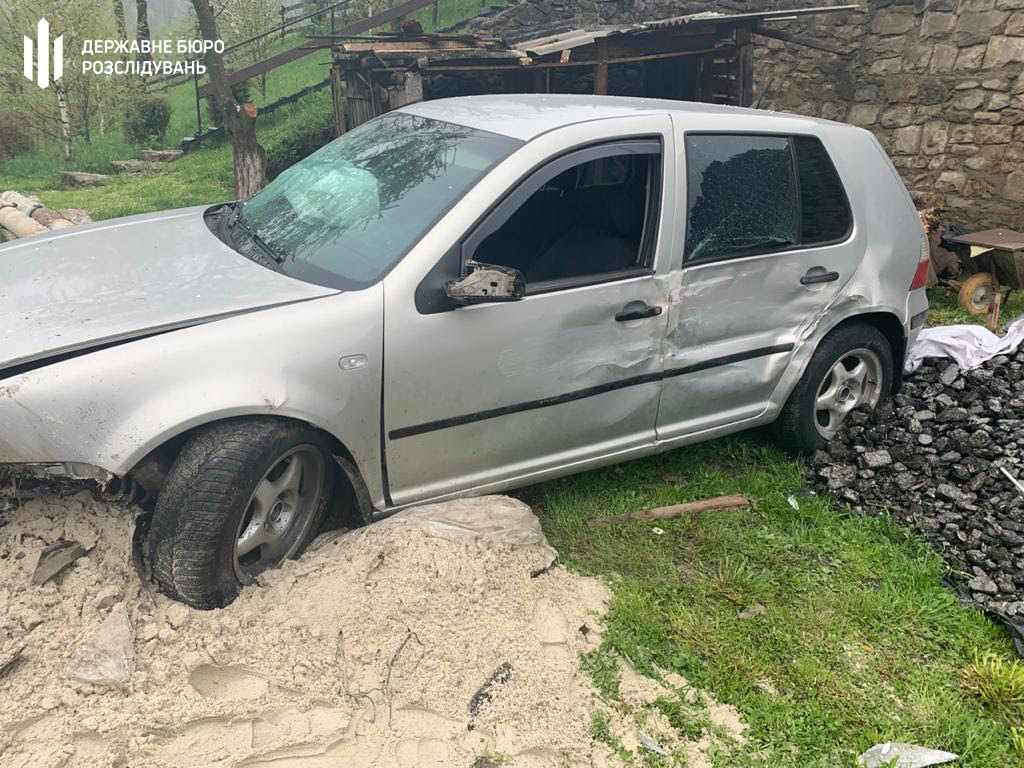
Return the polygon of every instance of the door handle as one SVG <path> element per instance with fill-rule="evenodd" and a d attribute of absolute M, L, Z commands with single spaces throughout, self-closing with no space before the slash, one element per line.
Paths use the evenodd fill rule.
<path fill-rule="evenodd" d="M 636 309 L 625 309 L 619 312 L 615 316 L 615 320 L 621 322 L 643 319 L 660 315 L 662 312 L 662 307 L 657 305 L 654 306 L 645 305 Z"/>
<path fill-rule="evenodd" d="M 831 282 L 838 280 L 840 276 L 838 272 L 834 271 L 819 273 L 809 272 L 800 278 L 801 285 L 808 285 Z"/>

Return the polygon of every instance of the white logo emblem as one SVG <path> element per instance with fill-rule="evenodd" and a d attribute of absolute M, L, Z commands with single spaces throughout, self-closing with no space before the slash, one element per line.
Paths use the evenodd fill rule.
<path fill-rule="evenodd" d="M 47 19 L 43 18 L 37 24 L 37 56 L 36 77 L 33 76 L 33 41 L 28 37 L 23 37 L 24 45 L 24 76 L 30 80 L 35 80 L 40 88 L 47 88 L 50 81 L 50 64 L 49 25 Z M 53 81 L 60 79 L 63 73 L 63 36 L 59 36 L 53 42 Z"/>

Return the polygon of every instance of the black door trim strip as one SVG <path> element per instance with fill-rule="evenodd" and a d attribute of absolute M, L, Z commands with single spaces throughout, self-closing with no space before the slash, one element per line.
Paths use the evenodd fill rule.
<path fill-rule="evenodd" d="M 438 420 L 392 430 L 387 434 L 390 439 L 395 440 L 494 418 L 505 415 L 558 405 L 620 389 L 660 381 L 664 379 L 697 372 L 729 364 L 789 351 L 795 346 L 791 343 L 787 343 L 714 358 L 684 367 L 668 369 L 663 372 L 640 375 L 555 396 Z"/>

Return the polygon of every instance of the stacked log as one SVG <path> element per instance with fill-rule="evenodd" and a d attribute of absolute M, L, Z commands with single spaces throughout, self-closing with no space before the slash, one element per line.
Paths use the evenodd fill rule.
<path fill-rule="evenodd" d="M 89 221 L 74 221 L 60 212 L 45 207 L 38 198 L 24 196 L 15 191 L 10 190 L 0 194 L 0 235 L 9 240 L 41 234 L 50 231 L 56 231 Z"/>

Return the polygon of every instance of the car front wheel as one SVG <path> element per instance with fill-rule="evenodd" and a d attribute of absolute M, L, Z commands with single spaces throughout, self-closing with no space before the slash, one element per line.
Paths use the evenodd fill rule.
<path fill-rule="evenodd" d="M 150 532 L 150 556 L 155 580 L 163 592 L 194 607 L 204 609 L 221 607 L 233 601 L 243 585 L 251 583 L 259 573 L 299 554 L 319 529 L 334 476 L 330 447 L 317 431 L 296 422 L 271 418 L 240 418 L 222 422 L 201 430 L 188 440 L 173 465 L 157 501 Z"/>
<path fill-rule="evenodd" d="M 888 341 L 875 327 L 858 323 L 843 326 L 831 332 L 823 339 L 798 383 L 789 397 L 773 427 L 776 439 L 783 447 L 808 453 L 824 447 L 846 420 L 849 413 L 861 406 L 873 408 L 891 394 L 893 378 L 893 354 Z"/>

